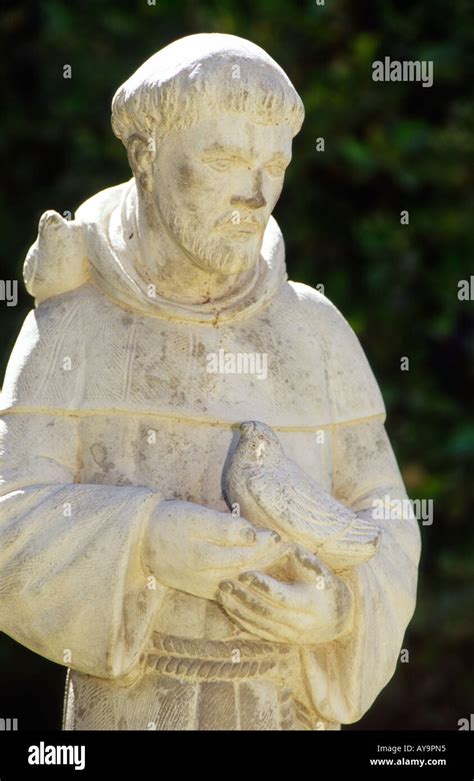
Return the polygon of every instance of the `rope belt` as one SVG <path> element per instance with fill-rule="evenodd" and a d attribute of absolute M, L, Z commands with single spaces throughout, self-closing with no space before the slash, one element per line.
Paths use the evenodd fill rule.
<path fill-rule="evenodd" d="M 215 641 L 183 638 L 169 635 L 164 636 L 155 632 L 152 636 L 152 645 L 147 654 L 146 668 L 163 675 L 195 680 L 238 680 L 254 678 L 280 678 L 288 676 L 294 656 L 291 647 L 274 643 L 247 641 L 243 640 Z"/>

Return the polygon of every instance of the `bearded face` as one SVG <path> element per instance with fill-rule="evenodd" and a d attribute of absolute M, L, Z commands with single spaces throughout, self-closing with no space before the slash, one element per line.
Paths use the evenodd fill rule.
<path fill-rule="evenodd" d="M 258 260 L 266 225 L 282 190 L 285 170 L 291 159 L 292 131 L 287 125 L 260 125 L 241 115 L 223 114 L 217 118 L 202 120 L 185 130 L 168 134 L 159 145 L 153 167 L 153 182 L 150 207 L 154 215 L 197 266 L 204 270 L 224 275 L 235 275 L 251 269 Z"/>

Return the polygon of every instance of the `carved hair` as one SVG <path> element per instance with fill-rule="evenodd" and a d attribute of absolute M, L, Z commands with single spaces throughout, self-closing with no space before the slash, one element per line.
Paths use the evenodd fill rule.
<path fill-rule="evenodd" d="M 130 136 L 136 134 L 159 141 L 170 129 L 183 129 L 191 126 L 200 119 L 227 111 L 245 114 L 261 124 L 288 124 L 295 135 L 299 132 L 304 118 L 304 109 L 301 99 L 283 70 L 264 50 L 249 41 L 232 35 L 214 34 L 197 34 L 180 39 L 161 50 L 146 61 L 116 92 L 112 102 L 112 127 L 115 134 L 127 146 Z"/>

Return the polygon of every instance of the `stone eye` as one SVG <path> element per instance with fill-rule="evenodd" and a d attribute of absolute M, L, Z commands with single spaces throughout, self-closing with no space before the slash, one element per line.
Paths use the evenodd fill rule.
<path fill-rule="evenodd" d="M 283 175 L 285 171 L 285 166 L 281 163 L 273 163 L 266 166 L 266 171 L 273 177 L 278 177 Z"/>
<path fill-rule="evenodd" d="M 223 172 L 229 170 L 231 164 L 229 160 L 224 158 L 218 158 L 213 160 L 209 160 L 208 163 L 214 170 Z"/>

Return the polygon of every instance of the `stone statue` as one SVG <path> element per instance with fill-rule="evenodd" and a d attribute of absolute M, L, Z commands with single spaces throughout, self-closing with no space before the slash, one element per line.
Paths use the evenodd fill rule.
<path fill-rule="evenodd" d="M 360 719 L 395 672 L 405 630 L 415 607 L 420 542 L 417 521 L 408 510 L 376 520 L 373 507 L 388 496 L 407 506 L 404 486 L 384 426 L 386 409 L 357 337 L 329 299 L 304 284 L 287 282 L 282 235 L 272 215 L 304 114 L 302 102 L 285 73 L 261 48 L 235 36 L 203 33 L 178 40 L 155 54 L 118 89 L 112 104 L 112 128 L 125 146 L 134 178 L 95 195 L 80 206 L 72 222 L 46 211 L 25 264 L 25 283 L 37 306 L 26 319 L 11 356 L 3 386 L 0 425 L 0 629 L 35 652 L 68 668 L 63 729 L 331 730 Z"/>

